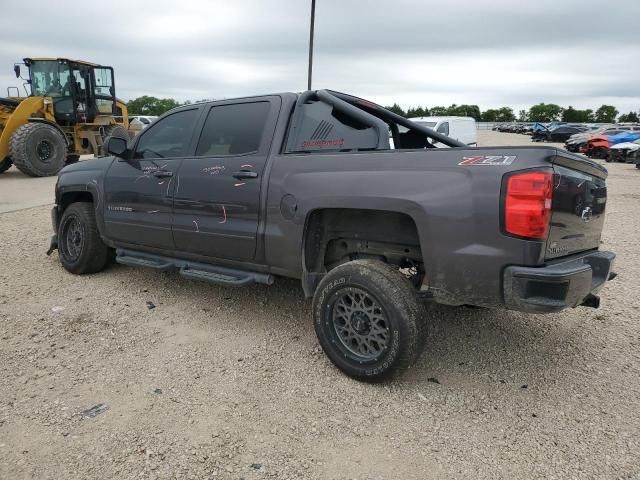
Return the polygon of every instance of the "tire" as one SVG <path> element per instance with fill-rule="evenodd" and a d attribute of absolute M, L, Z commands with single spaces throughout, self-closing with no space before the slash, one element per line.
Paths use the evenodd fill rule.
<path fill-rule="evenodd" d="M 56 175 L 65 165 L 67 150 L 65 138 L 57 129 L 50 125 L 41 123 L 28 123 L 18 128 L 11 136 L 9 152 L 14 165 L 22 172 L 29 176 L 40 177 Z"/>
<path fill-rule="evenodd" d="M 108 263 L 110 250 L 103 242 L 98 231 L 95 216 L 93 203 L 79 202 L 70 205 L 64 212 L 60 220 L 57 234 L 59 258 L 64 268 L 71 273 L 78 274 L 96 273 L 104 269 Z"/>
<path fill-rule="evenodd" d="M 408 279 L 396 269 L 380 261 L 374 260 L 356 260 L 341 265 L 330 271 L 319 284 L 313 299 L 313 314 L 315 331 L 321 346 L 328 357 L 338 368 L 348 375 L 359 380 L 374 381 L 384 379 L 394 372 L 412 366 L 421 353 L 426 339 L 425 311 Z"/>
<path fill-rule="evenodd" d="M 11 161 L 10 157 L 6 157 L 5 159 L 0 162 L 0 174 L 3 173 L 9 169 L 12 165 L 12 159 Z"/>

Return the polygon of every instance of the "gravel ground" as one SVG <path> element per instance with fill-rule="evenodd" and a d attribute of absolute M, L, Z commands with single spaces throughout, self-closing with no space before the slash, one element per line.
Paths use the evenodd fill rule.
<path fill-rule="evenodd" d="M 65 273 L 56 256 L 44 256 L 50 234 L 49 207 L 38 207 L 0 214 L 0 230 L 3 262 L 0 268 L 0 479 L 67 479 L 128 478 L 159 479 L 288 479 L 557 478 L 640 479 L 639 392 L 640 301 L 633 292 L 640 288 L 637 237 L 640 226 L 640 172 L 630 165 L 612 164 L 610 169 L 608 214 L 602 246 L 618 253 L 617 278 L 604 289 L 601 310 L 582 308 L 546 316 L 434 306 L 429 308 L 432 330 L 429 346 L 416 367 L 388 383 L 372 385 L 352 381 L 334 368 L 318 348 L 310 318 L 310 303 L 304 299 L 298 282 L 283 280 L 270 287 L 256 286 L 235 290 L 189 281 L 177 275 L 115 265 L 100 274 L 80 277 Z M 108 407 L 93 418 L 81 412 L 102 403 Z M 520 136 L 499 134 L 502 141 L 525 143 Z M 493 132 L 481 132 L 484 143 L 497 143 Z"/>

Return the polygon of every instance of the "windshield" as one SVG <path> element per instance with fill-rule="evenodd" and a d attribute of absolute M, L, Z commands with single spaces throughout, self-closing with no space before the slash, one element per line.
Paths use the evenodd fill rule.
<path fill-rule="evenodd" d="M 68 65 L 54 60 L 49 61 L 34 61 L 29 65 L 30 71 L 32 96 L 42 96 L 59 97 L 71 95 L 70 86 L 70 70 Z"/>

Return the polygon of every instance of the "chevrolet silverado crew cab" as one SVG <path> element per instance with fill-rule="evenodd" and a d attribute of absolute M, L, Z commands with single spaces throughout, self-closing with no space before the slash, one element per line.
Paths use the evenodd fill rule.
<path fill-rule="evenodd" d="M 230 286 L 273 283 L 278 276 L 300 279 L 306 297 L 313 297 L 312 314 L 319 343 L 335 365 L 352 377 L 374 380 L 413 363 L 426 342 L 427 321 L 424 301 L 545 313 L 582 305 L 598 307 L 598 292 L 611 277 L 615 254 L 599 250 L 607 197 L 605 169 L 595 162 L 549 146 L 473 148 L 362 99 L 333 91 L 319 90 L 192 104 L 169 111 L 129 142 L 113 137 L 106 142 L 110 156 L 69 165 L 61 171 L 56 187 L 51 250 L 57 248 L 62 266 L 76 275 L 102 271 L 112 258 L 120 264 L 178 272 L 184 277 Z"/>

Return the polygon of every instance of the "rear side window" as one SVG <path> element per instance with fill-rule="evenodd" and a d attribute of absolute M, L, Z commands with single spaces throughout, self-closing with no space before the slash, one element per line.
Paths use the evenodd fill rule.
<path fill-rule="evenodd" d="M 218 156 L 247 154 L 258 151 L 269 113 L 270 102 L 256 102 L 215 106 L 210 109 L 196 150 L 196 156 Z"/>
<path fill-rule="evenodd" d="M 374 126 L 368 125 L 357 119 L 321 101 L 311 101 L 298 107 L 298 119 L 291 128 L 287 148 L 288 152 L 341 151 L 360 150 L 372 150 L 377 148 L 379 141 L 379 132 Z"/>
<path fill-rule="evenodd" d="M 159 120 L 152 126 L 145 130 L 138 143 L 134 154 L 134 158 L 139 159 L 180 157 L 186 155 L 192 136 L 198 110 L 196 109 L 184 110 L 169 115 Z"/>
<path fill-rule="evenodd" d="M 449 123 L 447 122 L 443 122 L 443 123 L 439 125 L 436 131 L 445 135 L 449 135 Z"/>

